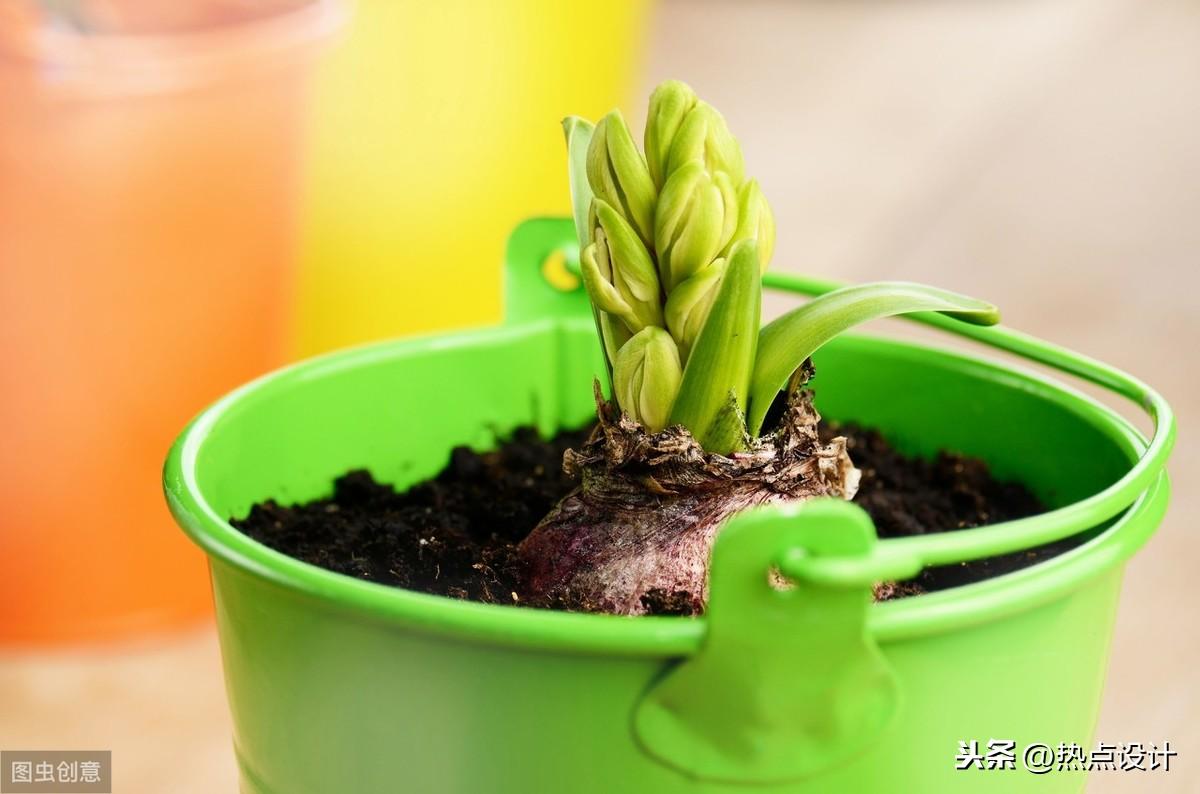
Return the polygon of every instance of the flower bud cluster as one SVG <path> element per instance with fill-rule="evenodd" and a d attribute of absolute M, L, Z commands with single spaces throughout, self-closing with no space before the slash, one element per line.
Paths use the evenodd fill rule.
<path fill-rule="evenodd" d="M 755 180 L 746 178 L 743 156 L 723 117 L 682 82 L 666 81 L 651 96 L 642 154 L 619 111 L 612 111 L 596 125 L 586 157 L 586 173 L 594 197 L 587 218 L 592 237 L 580 255 L 584 283 L 602 323 L 619 324 L 624 332 L 605 339 L 624 339 L 619 348 L 605 351 L 612 365 L 615 396 L 622 410 L 654 432 L 664 428 L 680 385 L 682 371 L 718 293 L 729 252 L 740 240 L 755 239 L 762 272 L 767 269 L 774 246 L 775 228 L 772 212 Z"/>

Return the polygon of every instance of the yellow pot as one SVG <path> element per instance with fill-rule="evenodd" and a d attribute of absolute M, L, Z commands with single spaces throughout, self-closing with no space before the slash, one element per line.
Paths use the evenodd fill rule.
<path fill-rule="evenodd" d="M 496 258 L 512 225 L 529 215 L 566 213 L 568 206 L 564 145 L 558 119 L 573 112 L 597 118 L 627 97 L 637 70 L 648 0 L 624 0 L 595 4 L 540 0 L 475 1 L 359 0 L 350 31 L 319 74 L 301 251 L 301 275 L 295 353 L 306 355 L 364 340 L 444 328 L 497 322 L 500 318 L 500 278 Z"/>

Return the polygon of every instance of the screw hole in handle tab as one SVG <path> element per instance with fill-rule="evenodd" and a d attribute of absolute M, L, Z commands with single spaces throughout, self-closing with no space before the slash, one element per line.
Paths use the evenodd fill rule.
<path fill-rule="evenodd" d="M 568 253 L 563 249 L 555 249 L 543 261 L 541 272 L 544 279 L 554 288 L 561 292 L 569 292 L 579 289 L 582 285 L 582 279 L 568 265 L 567 261 Z"/>
<path fill-rule="evenodd" d="M 706 636 L 700 650 L 655 681 L 639 702 L 634 715 L 634 732 L 642 749 L 657 760 L 697 779 L 749 784 L 784 782 L 815 776 L 870 749 L 890 723 L 901 703 L 898 680 L 866 627 L 873 580 L 849 586 L 842 578 L 832 587 L 803 575 L 791 579 L 793 587 L 774 587 L 766 573 L 774 566 L 788 577 L 796 560 L 867 563 L 878 546 L 874 527 L 864 510 L 839 499 L 821 499 L 802 503 L 759 508 L 734 516 L 719 534 L 712 554 Z"/>
<path fill-rule="evenodd" d="M 504 324 L 516 324 L 586 318 L 591 316 L 591 306 L 573 263 L 578 257 L 578 244 L 573 223 L 566 218 L 534 218 L 520 223 L 509 237 L 506 249 L 505 273 Z"/>

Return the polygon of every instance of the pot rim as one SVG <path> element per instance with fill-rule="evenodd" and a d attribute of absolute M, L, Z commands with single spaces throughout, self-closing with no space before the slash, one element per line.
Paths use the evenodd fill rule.
<path fill-rule="evenodd" d="M 171 511 L 182 528 L 216 562 L 364 618 L 459 639 L 533 649 L 631 656 L 668 657 L 693 654 L 701 645 L 706 629 L 706 618 L 636 617 L 575 613 L 463 601 L 361 580 L 311 565 L 274 550 L 238 531 L 206 501 L 196 479 L 197 461 L 210 429 L 242 400 L 266 388 L 297 384 L 344 369 L 383 364 L 404 357 L 407 351 L 504 342 L 517 336 L 564 325 L 591 326 L 583 321 L 546 321 L 370 344 L 327 354 L 271 372 L 229 393 L 194 418 L 172 446 L 164 468 L 164 488 Z M 869 628 L 878 642 L 896 641 L 965 628 L 1019 613 L 1060 597 L 1129 558 L 1154 533 L 1168 502 L 1169 482 L 1164 468 L 1110 526 L 1078 547 L 1037 565 L 979 582 L 928 594 L 870 605 Z M 1081 416 L 1107 433 L 1134 464 L 1148 449 L 1147 439 L 1122 416 L 1080 391 L 1026 369 L 912 342 L 852 334 L 838 338 L 841 345 L 883 347 L 891 355 L 928 361 L 931 356 L 981 379 L 1014 384 Z M 1072 506 L 1023 520 L 1032 523 Z M 960 535 L 1005 525 L 957 531 Z"/>

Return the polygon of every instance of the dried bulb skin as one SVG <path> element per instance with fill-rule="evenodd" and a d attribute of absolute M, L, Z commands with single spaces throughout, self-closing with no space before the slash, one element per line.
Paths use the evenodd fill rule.
<path fill-rule="evenodd" d="M 520 545 L 518 552 L 526 569 L 524 590 L 534 604 L 629 615 L 645 614 L 651 594 L 663 594 L 677 603 L 687 601 L 693 611 L 700 612 L 707 600 L 708 566 L 712 545 L 725 518 L 756 505 L 825 496 L 852 497 L 857 488 L 858 472 L 849 460 L 842 437 L 822 445 L 817 435 L 818 417 L 806 392 L 793 399 L 774 434 L 758 440 L 750 451 L 731 458 L 706 454 L 684 428 L 675 426 L 654 435 L 614 411 L 600 397 L 600 426 L 581 450 L 568 452 L 563 466 L 581 476 L 581 486 L 561 502 Z"/>

